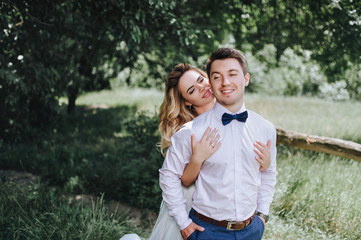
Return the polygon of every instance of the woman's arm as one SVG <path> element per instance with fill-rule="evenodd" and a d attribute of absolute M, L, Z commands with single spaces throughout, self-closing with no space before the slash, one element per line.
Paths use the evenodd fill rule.
<path fill-rule="evenodd" d="M 204 134 L 200 142 L 196 142 L 195 136 L 193 135 L 191 136 L 192 146 L 192 155 L 189 164 L 187 165 L 181 178 L 183 185 L 187 187 L 191 185 L 197 178 L 203 163 L 206 160 L 220 147 L 221 143 L 219 140 L 220 136 L 215 134 L 218 132 L 215 128 L 211 133 L 211 128 L 209 127 Z M 270 155 L 270 146 L 271 142 L 269 139 L 266 145 L 258 141 L 253 145 L 257 148 L 253 150 L 255 151 L 257 155 L 255 159 L 261 165 L 259 169 L 261 172 L 269 168 L 271 160 Z M 214 147 L 211 147 L 213 143 Z"/>
<path fill-rule="evenodd" d="M 259 169 L 261 171 L 265 170 L 268 168 L 269 168 L 271 161 L 270 148 L 271 142 L 272 141 L 268 140 L 266 145 L 258 141 L 255 141 L 257 142 L 253 145 L 257 148 L 253 150 L 255 151 L 257 155 L 255 158 L 257 162 L 261 165 Z"/>
<path fill-rule="evenodd" d="M 196 137 L 192 134 L 191 138 L 192 150 L 192 155 L 189 164 L 187 165 L 181 178 L 182 183 L 186 186 L 190 186 L 197 178 L 200 171 L 202 165 L 204 161 L 208 159 L 213 153 L 217 151 L 221 144 L 220 140 L 219 142 L 220 135 L 216 133 L 219 131 L 215 128 L 211 133 L 211 129 L 209 126 L 206 131 L 202 137 L 201 141 L 196 142 Z"/>

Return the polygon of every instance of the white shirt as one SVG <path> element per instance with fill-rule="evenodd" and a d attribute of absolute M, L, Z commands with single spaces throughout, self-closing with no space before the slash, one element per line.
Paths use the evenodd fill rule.
<path fill-rule="evenodd" d="M 221 137 L 221 147 L 208 159 L 203 163 L 196 184 L 196 189 L 193 195 L 192 207 L 200 213 L 217 220 L 242 221 L 250 217 L 256 209 L 265 214 L 269 214 L 269 208 L 273 198 L 276 181 L 276 131 L 272 123 L 253 112 L 248 110 L 248 117 L 245 123 L 234 120 L 224 127 L 221 120 L 224 112 L 233 114 L 227 109 L 217 102 L 214 107 L 183 126 L 171 139 L 172 144 L 168 151 L 160 172 L 160 186 L 163 192 L 162 196 L 170 211 L 169 214 L 174 217 L 181 230 L 187 227 L 192 221 L 188 216 L 185 201 L 183 197 L 180 178 L 192 155 L 191 138 L 191 133 L 195 134 L 197 141 L 199 141 L 208 127 L 217 128 Z M 255 159 L 254 144 L 257 140 L 265 144 L 271 139 L 271 165 L 267 170 L 259 172 L 259 164 Z M 236 113 L 240 113 L 246 110 L 245 105 Z"/>

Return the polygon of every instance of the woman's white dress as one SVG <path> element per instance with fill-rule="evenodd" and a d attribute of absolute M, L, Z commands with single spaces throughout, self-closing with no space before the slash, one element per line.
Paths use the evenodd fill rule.
<path fill-rule="evenodd" d="M 182 236 L 181 235 L 180 230 L 173 217 L 169 216 L 169 210 L 165 202 L 163 200 L 160 207 L 160 211 L 157 220 L 150 237 L 149 240 L 183 240 Z M 194 183 L 192 186 L 186 187 L 182 185 L 183 195 L 186 200 L 186 207 L 188 212 L 189 212 L 191 208 L 192 198 L 195 188 Z"/>
<path fill-rule="evenodd" d="M 158 217 L 149 240 L 183 240 L 181 235 L 180 230 L 173 217 L 169 216 L 169 210 L 165 202 L 162 200 Z M 186 208 L 189 213 L 191 208 L 192 198 L 195 188 L 194 183 L 192 186 L 186 187 L 182 185 L 182 189 L 183 195 L 186 201 Z M 126 234 L 119 240 L 140 240 L 139 236 L 135 234 Z"/>

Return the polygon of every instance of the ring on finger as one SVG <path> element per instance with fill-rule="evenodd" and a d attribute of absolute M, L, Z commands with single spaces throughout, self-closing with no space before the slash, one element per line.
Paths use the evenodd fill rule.
<path fill-rule="evenodd" d="M 214 149 L 215 146 L 214 143 L 211 143 L 211 145 Z"/>

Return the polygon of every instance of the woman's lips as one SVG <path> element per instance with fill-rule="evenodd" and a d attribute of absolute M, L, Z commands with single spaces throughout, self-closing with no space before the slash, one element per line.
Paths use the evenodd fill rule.
<path fill-rule="evenodd" d="M 206 98 L 211 95 L 211 92 L 209 88 L 203 96 L 203 98 Z"/>

